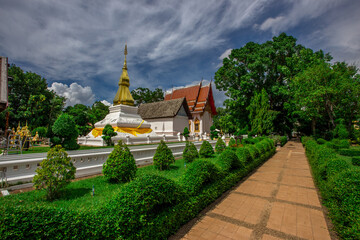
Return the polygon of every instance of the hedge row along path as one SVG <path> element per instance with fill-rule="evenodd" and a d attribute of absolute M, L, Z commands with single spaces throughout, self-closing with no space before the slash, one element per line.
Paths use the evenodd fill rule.
<path fill-rule="evenodd" d="M 220 202 L 207 212 L 191 227 L 185 226 L 169 239 L 199 240 L 204 239 L 260 239 L 264 240 L 291 239 L 299 240 L 306 239 L 323 240 L 336 239 L 336 236 L 330 237 L 329 228 L 316 190 L 304 149 L 300 143 L 291 141 L 283 147 L 270 159 L 254 172 L 251 176 L 228 193 Z"/>

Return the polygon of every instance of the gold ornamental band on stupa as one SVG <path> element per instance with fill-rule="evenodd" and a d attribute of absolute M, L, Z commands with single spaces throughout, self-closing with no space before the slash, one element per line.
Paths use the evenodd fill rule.
<path fill-rule="evenodd" d="M 118 105 L 122 104 L 125 105 L 134 106 L 134 100 L 130 92 L 129 87 L 130 86 L 128 73 L 127 70 L 127 64 L 126 60 L 127 50 L 127 44 L 125 44 L 125 48 L 124 52 L 125 58 L 121 76 L 119 80 L 119 87 L 115 97 L 113 101 L 113 105 Z"/>

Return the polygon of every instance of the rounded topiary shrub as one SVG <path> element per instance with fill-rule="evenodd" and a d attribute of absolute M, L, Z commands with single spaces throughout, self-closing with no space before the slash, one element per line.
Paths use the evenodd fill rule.
<path fill-rule="evenodd" d="M 43 160 L 40 164 L 41 168 L 38 168 L 35 170 L 36 174 L 33 179 L 34 187 L 37 189 L 45 189 L 47 193 L 47 200 L 53 200 L 58 197 L 60 192 L 71 180 L 75 178 L 76 169 L 68 156 L 66 152 L 61 145 L 56 145 L 55 147 L 51 148 L 47 154 L 47 158 Z"/>
<path fill-rule="evenodd" d="M 220 138 L 219 137 L 216 143 L 215 148 L 216 153 L 220 153 L 224 151 L 226 148 L 225 142 Z"/>
<path fill-rule="evenodd" d="M 264 154 L 266 151 L 266 147 L 260 142 L 257 143 L 253 145 L 258 149 L 260 156 Z"/>
<path fill-rule="evenodd" d="M 107 124 L 104 128 L 102 132 L 102 137 L 105 142 L 107 145 L 108 146 L 112 146 L 113 144 L 112 139 L 110 139 L 118 134 L 114 131 L 114 130 L 112 126 L 109 124 Z"/>
<path fill-rule="evenodd" d="M 209 161 L 204 159 L 201 159 L 192 163 L 191 163 L 180 180 L 181 184 L 188 194 L 193 195 L 197 194 L 203 187 L 212 182 L 218 179 L 219 175 L 219 171 L 214 164 Z"/>
<path fill-rule="evenodd" d="M 239 160 L 238 156 L 236 155 L 234 151 L 228 149 L 221 153 L 216 160 L 216 164 L 220 167 L 221 170 L 225 172 L 229 172 L 234 169 L 243 168 L 245 168 L 244 167 L 243 163 Z"/>
<path fill-rule="evenodd" d="M 239 160 L 245 164 L 245 166 L 252 162 L 253 159 L 247 147 L 241 147 L 236 150 L 236 155 L 238 156 Z"/>
<path fill-rule="evenodd" d="M 119 193 L 103 207 L 102 212 L 104 216 L 102 223 L 107 225 L 114 224 L 111 228 L 115 229 L 116 236 L 105 236 L 106 239 L 145 239 L 137 235 L 140 229 L 142 229 L 151 224 L 151 220 L 155 218 L 162 210 L 166 209 L 170 206 L 175 205 L 182 201 L 185 197 L 185 194 L 178 184 L 172 180 L 162 176 L 146 174 L 135 179 L 131 182 L 123 187 Z"/>
<path fill-rule="evenodd" d="M 69 146 L 72 148 L 68 150 L 72 150 L 77 149 L 80 147 L 77 143 L 73 143 L 75 139 L 75 142 L 78 136 L 78 131 L 75 123 L 71 116 L 65 113 L 61 115 L 60 115 L 55 122 L 52 127 L 52 131 L 54 135 L 54 140 L 52 140 L 53 145 L 54 144 L 60 144 L 67 149 L 69 149 L 67 147 Z M 65 144 L 65 143 L 67 143 L 66 147 Z"/>
<path fill-rule="evenodd" d="M 185 148 L 183 152 L 183 157 L 185 162 L 188 163 L 192 162 L 193 161 L 197 158 L 199 157 L 199 155 L 197 149 L 193 143 L 187 141 L 186 144 Z"/>
<path fill-rule="evenodd" d="M 103 172 L 104 176 L 108 178 L 112 182 L 126 182 L 130 181 L 135 178 L 137 168 L 134 157 L 127 146 L 120 140 L 111 153 L 106 161 L 103 166 Z"/>
<path fill-rule="evenodd" d="M 189 131 L 187 127 L 185 127 L 182 134 L 184 136 L 186 141 L 188 140 L 190 132 Z"/>
<path fill-rule="evenodd" d="M 317 141 L 317 143 L 321 145 L 326 143 L 327 141 L 326 140 L 322 138 L 319 138 L 315 141 Z"/>
<path fill-rule="evenodd" d="M 236 146 L 236 142 L 234 138 L 232 137 L 231 137 L 228 144 L 229 147 L 233 147 Z"/>
<path fill-rule="evenodd" d="M 257 160 L 260 156 L 260 151 L 253 145 L 250 144 L 245 146 L 249 151 L 253 161 Z"/>
<path fill-rule="evenodd" d="M 153 163 L 156 168 L 160 170 L 165 170 L 170 168 L 171 163 L 175 163 L 175 159 L 172 153 L 172 152 L 165 143 L 162 139 L 159 145 L 153 158 Z"/>
<path fill-rule="evenodd" d="M 201 146 L 199 152 L 200 157 L 208 158 L 213 156 L 214 152 L 214 150 L 210 143 L 207 141 L 203 141 Z"/>

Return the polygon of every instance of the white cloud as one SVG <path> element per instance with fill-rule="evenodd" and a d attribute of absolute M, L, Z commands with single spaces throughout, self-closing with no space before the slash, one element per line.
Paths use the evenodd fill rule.
<path fill-rule="evenodd" d="M 217 67 L 221 67 L 223 64 L 223 59 L 228 57 L 231 53 L 232 49 L 228 49 L 226 50 L 220 55 L 219 60 L 221 60 L 221 61 L 217 66 Z"/>
<path fill-rule="evenodd" d="M 221 60 L 222 62 L 223 59 L 228 57 L 231 53 L 232 49 L 228 49 L 224 51 L 219 58 L 219 60 Z"/>
<path fill-rule="evenodd" d="M 49 89 L 52 90 L 57 93 L 57 94 L 66 98 L 66 106 L 72 106 L 76 104 L 79 104 L 90 105 L 94 103 L 95 96 L 94 95 L 91 88 L 89 86 L 83 87 L 77 83 L 73 83 L 69 86 L 65 84 L 56 82 L 54 82 Z"/>
<path fill-rule="evenodd" d="M 281 14 L 275 17 L 270 17 L 263 22 L 260 26 L 254 25 L 261 30 L 271 30 L 274 35 L 276 35 L 281 32 L 285 31 L 295 26 L 301 22 L 305 20 L 306 21 L 317 18 L 332 9 L 343 3 L 343 0 L 315 0 L 317 1 L 309 0 L 302 0 L 300 1 L 289 1 L 292 5 L 290 9 L 284 13 L 279 13 Z"/>
<path fill-rule="evenodd" d="M 111 106 L 111 105 L 108 101 L 104 100 L 103 100 L 100 102 L 107 106 Z"/>
<path fill-rule="evenodd" d="M 186 1 L 173 1 L 163 0 L 147 2 L 143 1 L 122 1 L 112 0 L 103 2 L 63 1 L 50 0 L 46 1 L 36 0 L 32 1 L 21 0 L 17 1 L 1 1 L 0 22 L 5 23 L 0 25 L 0 52 L 7 56 L 13 61 L 27 62 L 33 65 L 36 72 L 43 73 L 49 78 L 59 81 L 64 76 L 75 81 L 88 81 L 90 76 L 113 72 L 122 67 L 124 42 L 127 41 L 129 52 L 128 63 L 144 63 L 159 64 L 193 54 L 199 50 L 210 49 L 225 42 L 223 35 L 232 30 L 251 25 L 252 20 L 260 14 L 266 4 L 265 0 L 222 1 L 212 0 Z"/>

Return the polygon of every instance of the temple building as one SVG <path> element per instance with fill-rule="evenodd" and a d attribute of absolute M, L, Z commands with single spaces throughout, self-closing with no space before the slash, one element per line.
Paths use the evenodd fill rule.
<path fill-rule="evenodd" d="M 78 138 L 78 143 L 86 145 L 104 145 L 104 142 L 101 136 L 104 128 L 107 124 L 111 125 L 117 134 L 118 135 L 111 139 L 115 142 L 122 140 L 128 144 L 143 143 L 150 136 L 157 136 L 155 132 L 151 128 L 151 124 L 142 119 L 138 113 L 138 108 L 134 104 L 134 100 L 129 90 L 130 80 L 128 75 L 127 62 L 126 58 L 127 54 L 127 44 L 124 52 L 125 56 L 124 63 L 119 81 L 119 86 L 113 102 L 109 109 L 109 114 L 102 120 L 96 123 L 95 124 L 95 128 L 85 137 Z M 132 141 L 134 138 L 136 142 Z"/>
<path fill-rule="evenodd" d="M 192 136 L 200 138 L 205 140 L 210 132 L 210 127 L 212 124 L 212 118 L 216 113 L 211 84 L 203 86 L 202 81 L 197 85 L 174 90 L 170 93 L 165 95 L 165 100 L 153 103 L 142 104 L 138 107 L 134 106 L 134 100 L 129 89 L 130 83 L 130 79 L 128 75 L 127 62 L 126 58 L 127 54 L 127 47 L 125 44 L 125 58 L 119 82 L 119 86 L 113 102 L 109 109 L 109 114 L 102 120 L 96 123 L 94 128 L 87 136 L 78 138 L 78 143 L 86 145 L 96 145 L 101 146 L 105 144 L 102 138 L 102 133 L 104 128 L 108 123 L 112 126 L 117 135 L 111 139 L 115 142 L 121 139 L 127 144 L 138 144 L 159 142 L 160 140 L 171 141 L 179 141 L 182 139 L 181 134 L 186 126 L 188 127 Z"/>
<path fill-rule="evenodd" d="M 187 102 L 185 98 L 172 99 L 174 100 L 156 102 L 143 104 L 140 105 L 138 111 L 139 115 L 145 120 L 151 124 L 151 127 L 156 134 L 161 135 L 173 136 L 177 136 L 178 133 L 182 133 L 184 129 L 192 118 Z"/>
<path fill-rule="evenodd" d="M 173 90 L 166 93 L 164 101 L 169 101 L 181 98 L 185 98 L 191 114 L 191 119 L 189 119 L 188 124 L 189 130 L 192 135 L 201 135 L 210 133 L 210 128 L 212 125 L 212 120 L 213 116 L 217 114 L 214 100 L 212 90 L 211 83 L 203 86 L 202 81 L 196 85 Z"/>

